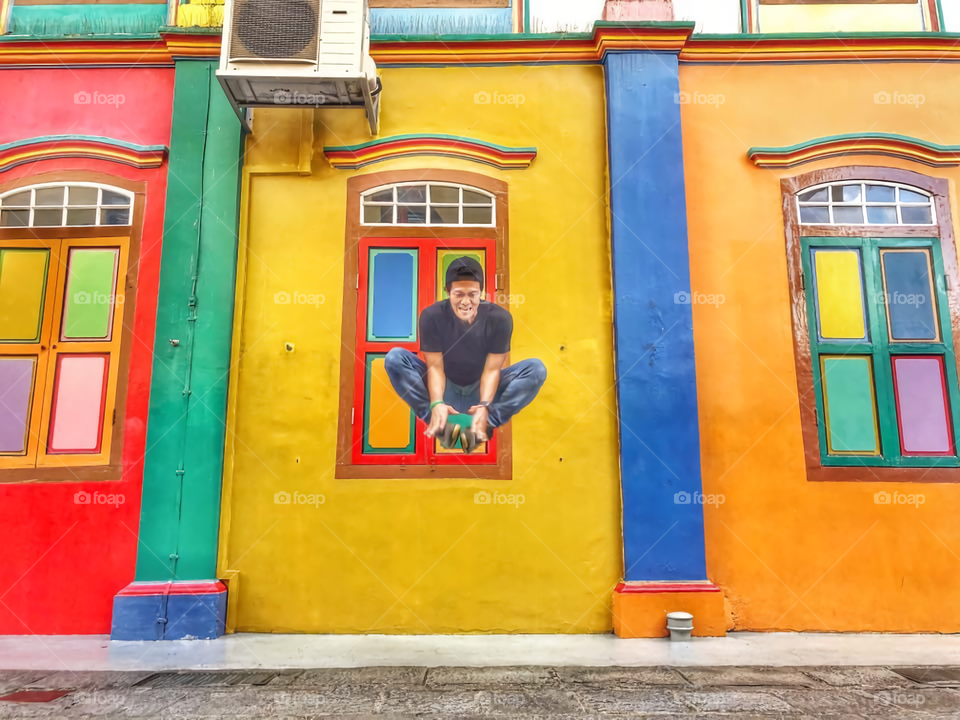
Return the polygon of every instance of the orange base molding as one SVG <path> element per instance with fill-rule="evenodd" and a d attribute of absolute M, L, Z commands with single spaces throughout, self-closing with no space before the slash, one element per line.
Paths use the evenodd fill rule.
<path fill-rule="evenodd" d="M 708 581 L 696 582 L 661 582 L 619 583 L 613 595 L 613 621 L 615 634 L 622 638 L 651 638 L 668 636 L 666 617 L 668 613 L 678 611 L 687 612 L 693 615 L 693 636 L 706 637 L 726 636 L 726 618 L 724 608 L 724 596 L 720 588 Z"/>

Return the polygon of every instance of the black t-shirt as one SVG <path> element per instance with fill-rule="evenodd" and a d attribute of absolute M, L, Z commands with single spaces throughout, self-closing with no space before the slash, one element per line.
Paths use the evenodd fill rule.
<path fill-rule="evenodd" d="M 497 305 L 484 301 L 479 304 L 476 319 L 469 326 L 456 316 L 449 300 L 444 300 L 427 307 L 420 316 L 421 352 L 443 352 L 445 376 L 453 383 L 460 386 L 468 386 L 480 380 L 485 363 L 488 354 L 503 354 L 509 352 L 513 323 L 510 313 Z"/>

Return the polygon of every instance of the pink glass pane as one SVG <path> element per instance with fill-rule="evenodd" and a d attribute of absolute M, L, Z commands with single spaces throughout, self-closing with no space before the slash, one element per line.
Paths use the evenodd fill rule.
<path fill-rule="evenodd" d="M 893 365 L 902 451 L 904 455 L 945 455 L 953 453 L 951 432 L 949 426 L 942 359 L 938 357 L 920 356 L 901 356 L 893 358 Z"/>
<path fill-rule="evenodd" d="M 100 447 L 104 385 L 107 355 L 81 356 L 61 355 L 58 359 L 58 364 L 49 452 L 98 452 Z"/>

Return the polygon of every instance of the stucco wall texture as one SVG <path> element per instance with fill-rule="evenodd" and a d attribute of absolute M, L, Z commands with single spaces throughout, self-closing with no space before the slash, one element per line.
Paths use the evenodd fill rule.
<path fill-rule="evenodd" d="M 380 137 L 411 133 L 444 133 L 512 146 L 537 146 L 539 155 L 529 169 L 505 172 L 463 160 L 428 157 L 390 160 L 359 172 L 439 168 L 485 173 L 510 184 L 510 290 L 525 300 L 511 309 L 515 322 L 511 361 L 537 356 L 548 366 L 548 381 L 536 401 L 513 420 L 513 480 L 334 480 L 345 241 L 346 182 L 354 173 L 330 168 L 321 147 L 358 144 L 370 140 L 362 112 L 319 110 L 315 114 L 312 174 L 256 174 L 296 170 L 301 133 L 297 113 L 257 111 L 246 157 L 246 173 L 253 176 L 244 203 L 241 240 L 246 266 L 237 328 L 241 334 L 233 389 L 231 457 L 224 489 L 220 571 L 240 571 L 236 630 L 265 631 L 420 633 L 487 632 L 610 632 L 612 590 L 622 574 L 616 400 L 614 388 L 609 237 L 604 199 L 607 166 L 602 68 L 594 66 L 382 70 L 386 94 Z M 277 491 L 324 494 L 320 507 L 274 504 Z M 479 489 L 525 496 L 521 506 L 474 504 Z M 323 295 L 320 305 L 276 305 L 273 295 L 282 291 Z M 523 95 L 523 102 L 479 104 L 477 92 Z"/>
<path fill-rule="evenodd" d="M 741 630 L 958 632 L 960 619 L 952 610 L 960 599 L 960 495 L 953 484 L 810 483 L 805 476 L 789 298 L 780 179 L 827 167 L 866 165 L 907 169 L 950 180 L 954 233 L 957 215 L 955 188 L 958 168 L 934 168 L 883 156 L 846 156 L 776 171 L 756 168 L 746 157 L 750 146 L 781 147 L 828 135 L 873 131 L 895 133 L 947 145 L 958 143 L 956 124 L 960 98 L 948 89 L 954 70 L 947 64 L 844 64 L 732 67 L 681 65 L 681 87 L 686 93 L 722 96 L 723 102 L 685 104 L 682 115 L 693 291 L 724 295 L 724 304 L 693 306 L 704 492 L 725 495 L 723 505 L 704 505 L 708 576 L 726 592 L 731 627 Z M 925 496 L 922 505 L 879 505 L 873 499 L 880 490 Z M 877 92 L 922 96 L 923 102 L 876 104 Z"/>

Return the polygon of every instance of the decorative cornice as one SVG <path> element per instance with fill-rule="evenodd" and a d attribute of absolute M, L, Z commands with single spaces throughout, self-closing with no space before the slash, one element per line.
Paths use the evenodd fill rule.
<path fill-rule="evenodd" d="M 85 39 L 68 38 L 36 40 L 0 39 L 0 67 L 10 68 L 59 67 L 119 67 L 142 66 L 173 66 L 173 61 L 163 39 L 154 37 L 117 39 L 110 36 Z"/>
<path fill-rule="evenodd" d="M 677 53 L 681 62 L 703 64 L 916 62 L 960 61 L 960 34 L 938 33 L 896 33 L 782 34 L 692 35 L 693 23 L 627 23 L 597 22 L 593 33 L 423 37 L 419 36 L 374 36 L 371 45 L 371 57 L 382 67 L 600 63 L 609 51 Z M 176 60 L 216 60 L 220 53 L 220 28 L 160 28 L 160 37 L 103 37 L 31 40 L 9 37 L 0 38 L 0 67 L 155 66 L 172 66 Z"/>
<path fill-rule="evenodd" d="M 144 146 L 104 137 L 76 135 L 58 135 L 33 138 L 0 145 L 0 173 L 22 164 L 44 160 L 68 158 L 88 158 L 121 163 L 143 169 L 158 167 L 162 164 L 167 149 L 164 145 Z"/>
<path fill-rule="evenodd" d="M 189 31 L 185 31 L 172 29 L 161 29 L 160 34 L 163 41 L 172 60 L 214 60 L 219 59 L 221 47 L 221 33 L 220 28 L 193 28 Z"/>
<path fill-rule="evenodd" d="M 906 61 L 927 62 L 960 60 L 960 34 L 922 33 L 839 33 L 831 35 L 789 34 L 772 35 L 700 35 L 691 37 L 679 55 L 680 62 L 716 64 L 858 62 Z"/>
<path fill-rule="evenodd" d="M 528 168 L 537 155 L 537 149 L 533 147 L 521 148 L 511 148 L 469 138 L 444 135 L 400 135 L 353 146 L 325 147 L 324 154 L 335 169 L 355 170 L 372 164 L 402 157 L 421 156 L 437 156 L 461 159 L 484 164 L 503 170 Z"/>
<path fill-rule="evenodd" d="M 801 164 L 838 156 L 855 155 L 884 155 L 912 161 L 935 167 L 946 167 L 960 165 L 960 146 L 945 146 L 906 136 L 886 133 L 856 133 L 818 138 L 795 145 L 781 148 L 751 148 L 747 155 L 758 167 L 772 169 L 793 167 Z"/>

